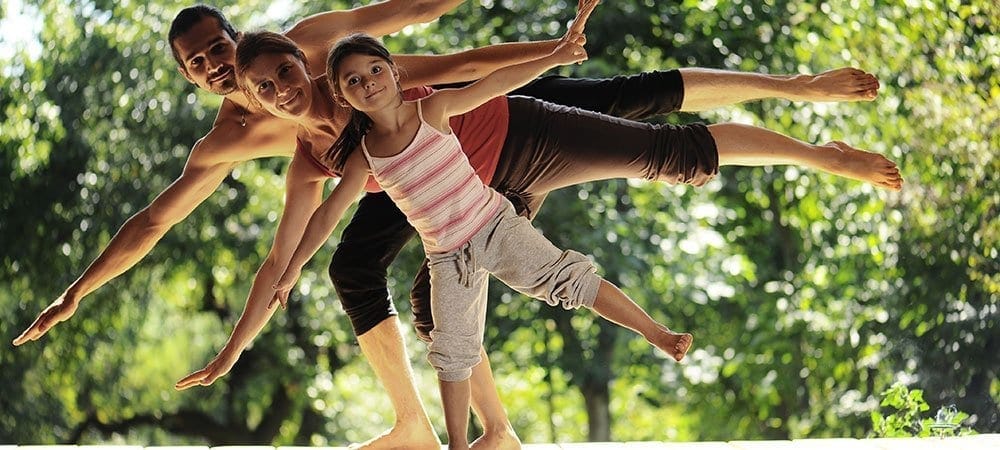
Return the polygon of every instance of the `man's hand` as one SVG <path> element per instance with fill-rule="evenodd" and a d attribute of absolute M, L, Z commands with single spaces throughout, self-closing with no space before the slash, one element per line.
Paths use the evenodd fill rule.
<path fill-rule="evenodd" d="M 13 341 L 13 345 L 19 346 L 27 342 L 36 340 L 43 336 L 47 331 L 60 322 L 67 320 L 75 313 L 79 304 L 79 299 L 77 299 L 67 293 L 64 293 L 50 304 L 46 309 L 41 312 L 32 325 Z"/>
<path fill-rule="evenodd" d="M 224 349 L 202 369 L 192 373 L 178 381 L 174 386 L 176 390 L 184 390 L 194 386 L 206 386 L 211 385 L 214 381 L 228 373 L 236 362 L 238 354 L 230 356 L 231 352 Z"/>

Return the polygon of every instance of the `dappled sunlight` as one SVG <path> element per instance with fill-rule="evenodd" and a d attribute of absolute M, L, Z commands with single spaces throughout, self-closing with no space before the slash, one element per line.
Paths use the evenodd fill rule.
<path fill-rule="evenodd" d="M 588 62 L 552 72 L 597 77 L 693 66 L 774 74 L 815 74 L 843 66 L 873 73 L 881 85 L 874 101 L 817 103 L 772 99 L 651 119 L 656 123 L 731 122 L 767 128 L 813 144 L 839 140 L 893 160 L 905 181 L 899 193 L 798 166 L 725 167 L 704 186 L 670 185 L 635 179 L 588 183 L 552 192 L 534 222 L 559 247 L 577 249 L 660 323 L 694 335 L 694 346 L 681 364 L 586 309 L 566 312 L 491 283 L 486 339 L 501 399 L 524 443 L 588 441 L 590 419 L 607 414 L 610 439 L 664 441 L 868 437 L 876 434 L 874 415 L 896 411 L 885 403 L 901 383 L 928 403 L 921 420 L 950 405 L 965 413 L 963 426 L 985 432 L 1000 431 L 996 341 L 1000 338 L 1000 108 L 1000 50 L 995 7 L 984 1 L 680 1 L 603 1 L 588 24 Z M 252 278 L 268 254 L 284 202 L 285 158 L 267 158 L 238 164 L 206 201 L 168 231 L 146 258 L 82 301 L 75 316 L 36 341 L 0 351 L 0 366 L 10 382 L 1 387 L 0 442 L 161 445 L 190 443 L 337 446 L 369 439 L 393 425 L 393 406 L 364 358 L 327 270 L 343 224 L 302 274 L 286 310 L 279 309 L 229 374 L 210 385 L 177 392 L 172 384 L 216 355 L 241 315 Z M 179 5 L 172 2 L 80 2 L 4 2 L 0 41 L 1 257 L 0 328 L 11 341 L 101 253 L 125 220 L 142 210 L 182 173 L 193 145 L 210 127 L 223 100 L 192 85 L 178 72 L 165 36 Z M 577 3 L 568 0 L 484 1 L 464 2 L 436 22 L 407 26 L 385 40 L 392 52 L 442 53 L 499 42 L 559 38 Z M 423 254 L 412 241 L 386 274 L 419 389 L 438 434 L 445 436 L 436 375 L 426 362 L 427 346 L 413 332 L 409 289 Z M 366 2 L 306 2 L 246 0 L 222 7 L 237 28 L 280 30 L 308 15 Z"/>

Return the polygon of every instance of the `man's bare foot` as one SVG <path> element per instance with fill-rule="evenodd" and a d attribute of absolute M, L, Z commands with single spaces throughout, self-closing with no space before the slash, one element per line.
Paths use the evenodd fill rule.
<path fill-rule="evenodd" d="M 802 82 L 803 87 L 800 94 L 795 96 L 791 100 L 816 102 L 847 101 L 873 101 L 877 96 L 877 92 L 880 86 L 878 79 L 873 75 L 858 69 L 848 67 L 831 70 L 815 75 L 804 75 L 796 76 L 795 79 Z"/>
<path fill-rule="evenodd" d="M 682 360 L 690 348 L 693 342 L 693 336 L 688 333 L 676 333 L 664 327 L 655 335 L 647 338 L 650 343 L 672 357 L 678 362 Z"/>
<path fill-rule="evenodd" d="M 349 445 L 349 449 L 377 450 L 386 449 L 400 449 L 431 450 L 440 450 L 441 446 L 440 442 L 434 432 L 429 426 L 409 425 L 403 423 L 397 422 L 393 428 L 376 437 L 362 443 Z"/>
<path fill-rule="evenodd" d="M 903 180 L 895 163 L 879 154 L 856 149 L 841 141 L 834 141 L 817 147 L 821 149 L 830 151 L 830 163 L 826 165 L 826 170 L 833 174 L 857 180 L 868 182 L 877 186 L 897 191 L 902 189 Z"/>
<path fill-rule="evenodd" d="M 471 444 L 471 449 L 476 450 L 494 449 L 501 450 L 521 450 L 521 443 L 513 430 L 506 428 L 500 431 L 487 431 L 480 437 Z"/>

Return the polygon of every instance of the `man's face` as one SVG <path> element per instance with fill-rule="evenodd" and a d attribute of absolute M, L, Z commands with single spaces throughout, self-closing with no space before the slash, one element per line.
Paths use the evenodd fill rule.
<path fill-rule="evenodd" d="M 179 70 L 188 80 L 201 88 L 218 95 L 227 95 L 237 89 L 235 69 L 235 56 L 236 42 L 219 25 L 218 21 L 212 17 L 205 17 L 187 32 L 174 40 L 173 45 L 183 63 Z"/>

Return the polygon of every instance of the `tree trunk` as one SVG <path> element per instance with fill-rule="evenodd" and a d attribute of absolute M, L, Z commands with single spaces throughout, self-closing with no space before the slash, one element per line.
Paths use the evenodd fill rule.
<path fill-rule="evenodd" d="M 586 383 L 582 389 L 586 405 L 589 431 L 588 434 L 588 440 L 592 442 L 605 442 L 611 440 L 610 426 L 611 420 L 609 406 L 609 401 L 610 395 L 607 382 L 602 383 L 598 380 L 593 380 L 593 382 Z"/>

